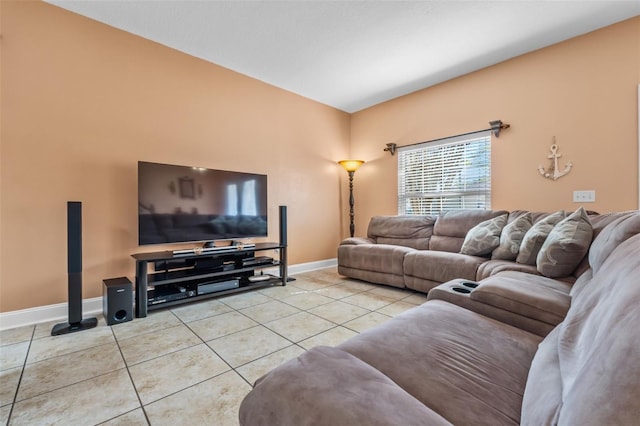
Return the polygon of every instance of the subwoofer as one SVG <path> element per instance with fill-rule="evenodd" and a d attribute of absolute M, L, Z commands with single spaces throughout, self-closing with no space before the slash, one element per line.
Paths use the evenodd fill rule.
<path fill-rule="evenodd" d="M 133 319 L 133 302 L 132 283 L 128 278 L 123 277 L 108 279 L 103 280 L 103 315 L 106 321 L 107 325 L 112 325 L 130 321 Z"/>

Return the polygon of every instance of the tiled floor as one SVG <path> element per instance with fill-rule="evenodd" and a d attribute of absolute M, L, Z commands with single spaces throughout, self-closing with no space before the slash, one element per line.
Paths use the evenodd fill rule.
<path fill-rule="evenodd" d="M 50 334 L 53 323 L 31 326 L 0 332 L 0 422 L 11 425 L 36 425 L 49 424 L 72 425 L 168 425 L 185 424 L 238 425 L 237 414 L 240 403 L 256 379 L 278 365 L 317 345 L 335 345 L 426 300 L 422 294 L 350 280 L 338 275 L 334 267 L 297 275 L 296 280 L 283 287 L 272 287 L 153 312 L 148 317 L 109 327 L 101 317 L 98 328 L 53 338 Z"/>

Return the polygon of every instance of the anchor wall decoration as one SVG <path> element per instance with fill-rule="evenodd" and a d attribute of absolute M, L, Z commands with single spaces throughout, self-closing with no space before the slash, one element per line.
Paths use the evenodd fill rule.
<path fill-rule="evenodd" d="M 559 168 L 558 160 L 562 155 L 557 153 L 558 148 L 555 137 L 553 137 L 553 142 L 550 148 L 551 154 L 547 158 L 551 159 L 549 170 L 545 170 L 542 165 L 538 165 L 538 170 L 543 177 L 554 180 L 554 181 L 563 176 L 569 173 L 572 167 L 572 163 L 570 162 L 566 163 L 564 170 L 560 171 Z"/>

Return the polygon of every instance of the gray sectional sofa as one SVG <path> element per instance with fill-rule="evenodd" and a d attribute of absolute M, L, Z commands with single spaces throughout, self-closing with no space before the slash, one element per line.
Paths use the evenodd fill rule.
<path fill-rule="evenodd" d="M 373 219 L 368 239 L 351 239 L 339 247 L 339 271 L 370 281 L 428 291 L 428 301 L 335 347 L 315 347 L 260 378 L 242 403 L 239 415 L 241 425 L 548 425 L 632 425 L 640 420 L 640 217 L 640 212 L 587 216 L 584 211 L 578 211 L 549 226 L 546 237 L 528 235 L 522 229 L 510 236 L 501 235 L 509 224 L 529 212 L 485 212 L 471 219 L 472 213 L 445 214 L 437 218 L 407 218 L 409 226 L 403 227 L 394 219 Z M 507 238 L 522 239 L 515 254 L 511 249 L 501 255 L 515 260 L 491 259 L 496 249 L 508 247 Z M 459 251 L 478 253 L 496 236 L 495 224 L 503 220 L 498 245 L 483 255 L 465 254 Z M 373 256 L 357 265 L 353 250 L 343 250 L 349 245 Z M 532 220 L 531 228 L 551 215 L 536 213 L 520 221 Z M 431 252 L 408 269 L 407 257 Z M 451 221 L 457 215 L 467 234 L 455 229 Z M 420 264 L 445 259 L 441 269 Z M 576 240 L 587 240 L 585 256 L 580 255 L 584 243 Z M 478 238 L 468 237 L 472 229 Z M 397 242 L 411 240 L 403 246 Z"/>

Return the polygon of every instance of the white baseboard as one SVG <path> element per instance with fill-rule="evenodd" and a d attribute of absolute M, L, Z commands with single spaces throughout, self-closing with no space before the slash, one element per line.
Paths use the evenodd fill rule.
<path fill-rule="evenodd" d="M 58 321 L 63 322 L 68 319 L 68 303 L 58 303 L 60 304 L 49 305 L 8 312 L 4 313 L 0 313 L 0 331 L 14 328 L 24 326 L 47 322 Z M 292 275 L 335 266 L 337 265 L 337 258 L 294 265 L 289 266 L 288 271 L 289 275 Z M 102 313 L 103 308 L 102 303 L 102 297 L 95 297 L 97 298 L 84 299 L 82 305 L 83 317 L 92 316 Z M 278 269 L 274 268 L 271 270 L 264 269 L 266 273 L 278 273 Z"/>
<path fill-rule="evenodd" d="M 68 318 L 68 303 L 60 303 L 58 304 L 50 305 L 31 308 L 3 313 L 0 313 L 0 330 L 4 330 L 24 326 L 47 322 L 56 321 L 65 322 Z M 83 318 L 89 316 L 94 316 L 102 313 L 102 296 L 97 298 L 83 299 L 82 308 Z"/>

